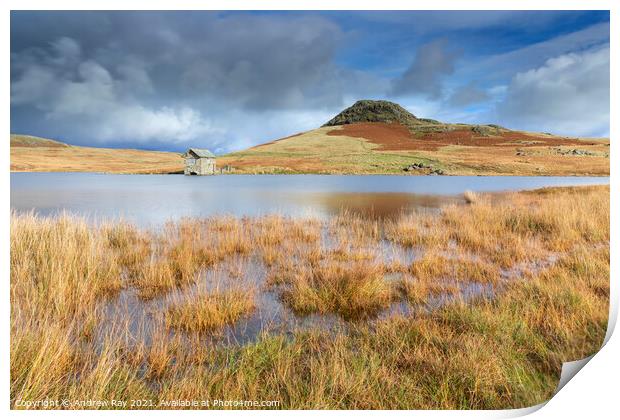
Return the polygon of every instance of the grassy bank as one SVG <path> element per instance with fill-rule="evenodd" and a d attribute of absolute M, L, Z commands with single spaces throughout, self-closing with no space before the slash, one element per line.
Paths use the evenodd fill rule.
<path fill-rule="evenodd" d="M 164 408 L 174 400 L 276 400 L 282 408 L 518 408 L 548 400 L 557 385 L 562 362 L 582 358 L 598 351 L 606 331 L 609 295 L 609 187 L 580 187 L 494 195 L 468 194 L 466 203 L 446 206 L 437 213 L 416 213 L 389 220 L 366 220 L 349 213 L 326 221 L 277 217 L 190 219 L 173 222 L 156 231 L 146 231 L 122 222 L 93 226 L 76 217 L 39 218 L 33 215 L 13 215 L 11 219 L 11 407 L 22 408 L 25 401 L 56 400 L 116 400 L 129 402 L 127 408 Z M 244 343 L 218 341 L 221 335 L 258 315 L 266 296 L 274 296 L 282 311 L 295 318 L 314 317 L 335 322 L 295 328 L 264 327 Z M 147 324 L 135 330 L 131 319 L 110 318 L 109 306 L 128 294 L 135 295 L 137 311 L 149 311 Z M 131 407 L 131 400 L 146 400 L 147 407 Z M 415 258 L 397 258 L 401 253 Z M 406 311 L 392 310 L 405 305 Z"/>
<path fill-rule="evenodd" d="M 131 149 L 119 149 L 75 146 L 47 139 L 29 136 L 15 135 L 11 134 L 10 161 L 10 168 L 12 172 L 90 172 L 132 174 L 155 174 L 178 173 L 183 171 L 184 163 L 180 153 L 165 152 Z"/>

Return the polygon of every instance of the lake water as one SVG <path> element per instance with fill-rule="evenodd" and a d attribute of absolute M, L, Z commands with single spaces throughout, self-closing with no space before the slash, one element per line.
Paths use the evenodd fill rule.
<path fill-rule="evenodd" d="M 141 225 L 155 225 L 171 219 L 188 216 L 202 217 L 216 215 L 254 216 L 271 213 L 293 216 L 308 216 L 325 217 L 345 209 L 377 216 L 388 216 L 417 207 L 435 208 L 444 203 L 461 200 L 461 194 L 467 190 L 482 192 L 531 189 L 550 186 L 609 184 L 609 177 L 519 177 L 507 176 L 489 177 L 467 176 L 386 176 L 284 175 L 225 175 L 202 177 L 191 177 L 180 175 L 120 175 L 85 173 L 11 173 L 11 208 L 17 211 L 34 211 L 44 216 L 66 211 L 90 217 L 123 218 Z"/>

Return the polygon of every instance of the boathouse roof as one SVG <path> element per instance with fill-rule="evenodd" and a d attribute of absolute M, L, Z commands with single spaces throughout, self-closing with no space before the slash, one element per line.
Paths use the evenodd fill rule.
<path fill-rule="evenodd" d="M 191 148 L 187 150 L 186 155 L 191 154 L 199 158 L 215 158 L 216 156 L 210 151 L 207 149 Z"/>

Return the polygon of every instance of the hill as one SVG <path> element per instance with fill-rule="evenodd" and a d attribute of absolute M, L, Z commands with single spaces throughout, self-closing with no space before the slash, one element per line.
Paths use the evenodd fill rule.
<path fill-rule="evenodd" d="M 431 120 L 421 120 L 399 105 L 390 101 L 380 100 L 375 101 L 371 100 L 360 100 L 350 107 L 344 110 L 322 126 L 337 126 L 350 124 L 371 122 L 394 123 L 399 123 L 406 126 L 412 126 L 424 124 L 424 122 L 435 123 Z"/>
<path fill-rule="evenodd" d="M 402 174 L 495 175 L 609 175 L 609 140 L 560 137 L 545 133 L 535 133 L 511 130 L 494 124 L 485 125 L 455 124 L 417 117 L 394 102 L 363 100 L 344 110 L 319 128 L 260 145 L 218 158 L 218 165 L 231 165 L 236 173 L 291 173 Z"/>
<path fill-rule="evenodd" d="M 10 134 L 10 146 L 13 147 L 69 147 L 68 144 L 57 141 L 34 136 Z"/>
<path fill-rule="evenodd" d="M 94 172 L 117 173 L 170 173 L 183 171 L 183 160 L 179 153 L 149 151 L 129 149 L 116 149 L 74 146 L 54 140 L 31 136 L 11 134 L 10 139 L 11 162 L 10 167 L 12 172 Z"/>

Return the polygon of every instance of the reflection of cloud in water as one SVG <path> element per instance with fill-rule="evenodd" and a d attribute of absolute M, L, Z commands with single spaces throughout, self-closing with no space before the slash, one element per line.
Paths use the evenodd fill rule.
<path fill-rule="evenodd" d="M 404 193 L 363 193 L 359 192 L 349 193 L 321 193 L 293 194 L 288 198 L 310 206 L 321 206 L 324 212 L 330 215 L 338 214 L 344 211 L 370 218 L 377 219 L 395 218 L 404 212 L 414 209 L 436 209 L 445 204 L 463 202 L 462 198 L 458 196 L 436 195 L 427 195 Z"/>

